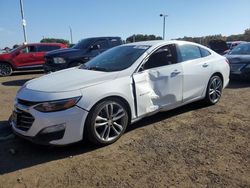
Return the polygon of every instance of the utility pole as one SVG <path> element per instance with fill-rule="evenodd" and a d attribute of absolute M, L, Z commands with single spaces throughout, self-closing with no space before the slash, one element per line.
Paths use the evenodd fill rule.
<path fill-rule="evenodd" d="M 69 25 L 70 33 L 71 44 L 73 44 L 72 29 Z"/>
<path fill-rule="evenodd" d="M 27 44 L 27 40 L 26 29 L 26 20 L 24 18 L 24 13 L 23 4 L 23 0 L 20 0 L 21 15 L 22 19 L 23 32 L 24 36 L 24 44 Z"/>
<path fill-rule="evenodd" d="M 160 17 L 163 17 L 163 40 L 165 40 L 165 21 L 166 17 L 167 17 L 169 16 L 165 14 L 164 16 L 164 14 L 160 14 Z"/>

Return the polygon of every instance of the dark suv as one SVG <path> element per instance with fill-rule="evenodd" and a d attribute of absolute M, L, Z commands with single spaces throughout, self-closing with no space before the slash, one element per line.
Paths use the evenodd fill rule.
<path fill-rule="evenodd" d="M 44 67 L 44 71 L 48 73 L 48 72 L 52 72 L 72 67 L 80 65 L 85 63 L 94 57 L 108 49 L 122 44 L 122 41 L 120 37 L 98 37 L 94 38 L 87 38 L 80 41 L 75 45 L 71 48 L 58 50 L 51 52 L 47 53 L 45 56 L 46 61 L 45 62 Z"/>

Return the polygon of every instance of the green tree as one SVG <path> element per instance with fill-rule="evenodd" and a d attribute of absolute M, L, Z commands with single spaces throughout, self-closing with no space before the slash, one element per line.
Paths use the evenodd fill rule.
<path fill-rule="evenodd" d="M 50 38 L 45 38 L 43 39 L 39 42 L 44 43 L 61 43 L 65 44 L 69 46 L 69 41 L 64 39 Z"/>
<path fill-rule="evenodd" d="M 156 40 L 162 40 L 162 37 L 153 35 L 152 34 L 150 35 L 136 34 L 137 35 L 132 35 L 127 38 L 126 41 L 128 43 L 136 41 L 135 42 L 141 41 Z"/>

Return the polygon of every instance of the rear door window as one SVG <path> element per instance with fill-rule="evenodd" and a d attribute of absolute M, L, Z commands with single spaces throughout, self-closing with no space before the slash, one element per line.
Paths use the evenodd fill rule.
<path fill-rule="evenodd" d="M 116 46 L 121 45 L 122 41 L 121 43 L 121 40 L 117 39 L 112 39 L 110 40 L 111 44 L 111 47 L 115 47 Z"/>
<path fill-rule="evenodd" d="M 201 54 L 199 47 L 193 45 L 187 44 L 183 44 L 185 45 L 180 45 L 178 46 L 179 48 L 181 59 L 181 61 L 185 61 L 197 59 L 202 57 Z"/>
<path fill-rule="evenodd" d="M 104 39 L 105 40 L 100 40 L 95 42 L 94 45 L 99 45 L 100 47 L 100 49 L 105 49 L 109 48 L 108 40 Z"/>
<path fill-rule="evenodd" d="M 39 45 L 41 46 L 37 46 L 37 52 L 46 52 L 59 49 L 60 47 L 61 46 L 53 45 Z"/>

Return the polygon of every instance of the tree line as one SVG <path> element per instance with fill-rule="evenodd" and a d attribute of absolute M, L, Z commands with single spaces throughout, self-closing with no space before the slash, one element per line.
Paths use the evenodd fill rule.
<path fill-rule="evenodd" d="M 221 34 L 216 35 L 212 35 L 201 37 L 186 37 L 186 36 L 182 38 L 178 38 L 175 40 L 181 40 L 193 42 L 202 44 L 203 45 L 208 45 L 209 41 L 213 40 L 217 40 L 232 41 L 250 41 L 250 28 L 247 28 L 243 34 L 242 34 L 226 36 L 222 36 Z"/>

